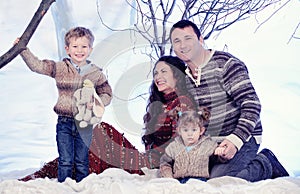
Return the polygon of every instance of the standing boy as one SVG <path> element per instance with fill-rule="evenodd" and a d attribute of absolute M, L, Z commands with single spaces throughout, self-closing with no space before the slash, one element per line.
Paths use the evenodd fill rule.
<path fill-rule="evenodd" d="M 59 156 L 58 171 L 58 181 L 62 182 L 68 177 L 73 178 L 73 168 L 75 173 L 74 177 L 77 182 L 79 182 L 89 174 L 89 167 L 88 152 L 92 136 L 93 126 L 89 125 L 84 128 L 80 128 L 77 121 L 74 118 L 75 114 L 78 112 L 73 95 L 76 90 L 82 87 L 83 81 L 87 79 L 93 82 L 94 88 L 100 98 L 105 106 L 109 104 L 112 98 L 112 90 L 106 78 L 101 69 L 87 60 L 93 49 L 94 36 L 90 30 L 83 27 L 75 27 L 67 32 L 65 36 L 65 50 L 69 57 L 57 62 L 50 60 L 40 60 L 32 54 L 30 50 L 27 48 L 21 52 L 21 56 L 27 65 L 32 71 L 49 76 L 55 79 L 58 92 L 58 99 L 54 109 L 58 116 L 58 119 L 56 127 L 56 138 Z M 87 108 L 92 109 L 93 107 L 93 103 L 89 103 Z M 17 44 L 19 40 L 18 38 L 14 43 Z"/>

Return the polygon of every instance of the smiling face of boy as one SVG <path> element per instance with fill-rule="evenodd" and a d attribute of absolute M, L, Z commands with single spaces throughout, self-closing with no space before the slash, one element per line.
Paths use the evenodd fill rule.
<path fill-rule="evenodd" d="M 84 36 L 82 37 L 77 37 L 79 38 L 72 37 L 70 38 L 70 42 L 68 46 L 65 46 L 66 53 L 69 55 L 72 61 L 73 62 L 77 65 L 80 66 L 86 63 L 86 59 L 87 59 L 92 51 L 92 49 L 90 46 L 90 41 Z"/>

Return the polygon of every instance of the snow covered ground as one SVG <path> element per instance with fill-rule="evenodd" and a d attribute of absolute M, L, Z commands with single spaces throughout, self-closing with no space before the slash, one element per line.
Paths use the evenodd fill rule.
<path fill-rule="evenodd" d="M 262 118 L 264 133 L 262 148 L 267 147 L 271 149 L 290 173 L 292 177 L 263 181 L 256 183 L 249 183 L 239 179 L 225 177 L 208 181 L 207 183 L 193 180 L 184 185 L 170 179 L 159 179 L 153 178 L 149 175 L 143 176 L 131 175 L 119 169 L 109 169 L 100 175 L 91 175 L 78 184 L 71 180 L 59 184 L 54 180 L 44 179 L 32 181 L 25 183 L 15 180 L 36 170 L 46 162 L 57 157 L 55 133 L 56 116 L 52 109 L 57 99 L 57 93 L 54 81 L 50 78 L 32 73 L 26 66 L 20 57 L 15 58 L 12 62 L 0 70 L 0 121 L 1 125 L 0 136 L 0 193 L 94 193 L 98 192 L 113 193 L 176 193 L 290 193 L 300 193 L 300 155 L 298 149 L 300 145 L 298 138 L 300 134 L 300 82 L 298 77 L 300 72 L 298 58 L 300 47 L 300 40 L 294 40 L 287 44 L 290 37 L 299 21 L 298 13 L 300 6 L 300 2 L 295 0 L 287 6 L 254 33 L 258 25 L 254 19 L 243 22 L 228 29 L 221 33 L 217 40 L 211 40 L 207 42 L 208 46 L 217 49 L 223 49 L 224 45 L 228 45 L 228 51 L 245 61 L 249 69 L 250 75 L 263 105 Z M 105 0 L 101 1 L 93 0 L 86 0 L 83 7 L 81 0 L 57 1 L 62 6 L 67 6 L 69 11 L 61 12 L 55 12 L 54 7 L 47 13 L 27 46 L 40 58 L 59 59 L 59 43 L 56 36 L 56 29 L 60 33 L 64 33 L 63 27 L 67 28 L 71 25 L 82 25 L 92 29 L 96 37 L 95 47 L 92 58 L 95 63 L 103 67 L 113 88 L 115 94 L 123 94 L 121 89 L 124 85 L 129 87 L 129 97 L 148 91 L 149 78 L 145 76 L 147 68 L 140 68 L 138 64 L 147 63 L 147 59 L 140 55 L 125 57 L 132 50 L 126 47 L 126 41 L 128 37 L 121 33 L 113 34 L 101 25 L 96 9 L 97 3 L 101 2 L 103 14 L 112 26 L 123 27 L 130 24 L 130 9 L 125 9 L 123 2 Z M 32 1 L 12 0 L 0 2 L 0 55 L 4 54 L 12 45 L 13 41 L 22 34 L 39 5 L 40 1 Z M 142 150 L 139 133 L 142 126 L 142 119 L 145 109 L 145 99 L 137 99 L 129 103 L 121 100 L 116 99 L 106 110 L 104 120 L 114 126 L 125 134 L 136 147 Z M 123 78 L 131 75 L 135 72 L 135 86 Z M 72 20 L 62 21 L 61 27 L 57 23 L 58 18 L 72 18 Z M 128 118 L 118 117 L 127 114 L 130 120 L 128 126 Z M 122 112 L 124 106 L 130 107 Z M 143 73 L 136 75 L 136 71 Z"/>
<path fill-rule="evenodd" d="M 219 193 L 226 194 L 272 194 L 276 193 L 297 194 L 300 190 L 300 178 L 280 178 L 272 180 L 267 180 L 254 183 L 250 183 L 244 180 L 230 177 L 225 177 L 212 179 L 207 182 L 191 179 L 185 184 L 180 184 L 177 180 L 173 179 L 152 178 L 151 175 L 147 176 L 132 175 L 122 170 L 113 168 L 105 171 L 99 175 L 92 174 L 90 175 L 79 183 L 76 183 L 75 181 L 68 178 L 64 183 L 59 183 L 55 180 L 43 179 L 39 179 L 27 182 L 22 182 L 14 180 L 4 181 L 0 182 L 0 193 L 27 194 L 37 193 L 50 194 L 56 193 L 63 194 L 73 194 L 77 193 L 88 194 L 96 193 L 115 194 L 131 194 L 136 193 L 159 194 L 163 193 L 170 194 L 200 194 L 198 193 L 213 194 Z"/>

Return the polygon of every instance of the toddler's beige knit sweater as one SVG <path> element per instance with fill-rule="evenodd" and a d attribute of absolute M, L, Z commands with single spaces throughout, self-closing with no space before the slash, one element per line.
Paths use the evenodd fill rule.
<path fill-rule="evenodd" d="M 161 158 L 160 168 L 160 172 L 162 177 L 176 178 L 193 177 L 198 177 L 209 178 L 209 157 L 213 154 L 216 147 L 218 146 L 216 142 L 212 140 L 209 136 L 202 136 L 197 143 L 190 151 L 187 151 L 181 137 L 178 137 L 166 147 L 166 152 Z"/>

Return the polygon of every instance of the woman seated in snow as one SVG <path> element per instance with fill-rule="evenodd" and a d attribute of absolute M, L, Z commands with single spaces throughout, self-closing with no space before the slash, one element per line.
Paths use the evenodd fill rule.
<path fill-rule="evenodd" d="M 131 173 L 143 174 L 141 168 L 145 167 L 150 168 L 159 168 L 161 155 L 163 155 L 167 146 L 176 137 L 176 125 L 178 117 L 178 112 L 182 112 L 188 110 L 195 109 L 196 105 L 187 91 L 185 79 L 185 64 L 179 58 L 171 56 L 164 56 L 159 59 L 155 65 L 153 71 L 153 81 L 150 87 L 150 95 L 148 100 L 148 104 L 146 108 L 147 113 L 144 116 L 145 132 L 142 139 L 145 145 L 146 153 L 141 153 L 120 133 L 112 126 L 104 122 L 98 125 L 94 129 L 92 143 L 90 147 L 89 158 L 90 165 L 89 167 L 90 173 L 95 173 L 99 174 L 108 168 L 113 167 L 121 168 Z M 48 177 L 49 178 L 57 178 L 57 158 L 45 165 L 38 171 L 19 180 L 27 181 L 32 179 Z"/>

